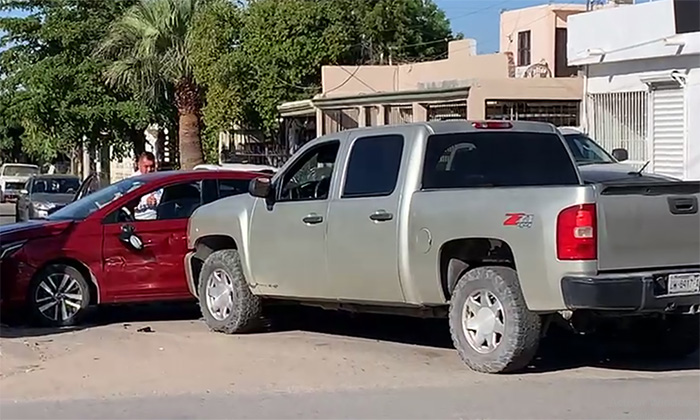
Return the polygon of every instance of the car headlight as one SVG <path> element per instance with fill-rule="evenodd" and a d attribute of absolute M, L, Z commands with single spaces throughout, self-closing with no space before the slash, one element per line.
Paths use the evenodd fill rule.
<path fill-rule="evenodd" d="M 8 258 L 14 254 L 22 248 L 26 241 L 18 241 L 9 243 L 0 246 L 0 260 Z"/>
<path fill-rule="evenodd" d="M 51 203 L 41 202 L 33 202 L 33 207 L 37 210 L 43 211 L 47 211 L 55 207 L 55 204 Z"/>

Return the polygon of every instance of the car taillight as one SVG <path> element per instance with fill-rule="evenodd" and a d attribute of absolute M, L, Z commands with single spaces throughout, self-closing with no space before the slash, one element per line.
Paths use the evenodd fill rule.
<path fill-rule="evenodd" d="M 507 121 L 483 121 L 479 122 L 472 122 L 472 126 L 477 129 L 509 129 L 513 127 L 512 123 Z"/>
<path fill-rule="evenodd" d="M 559 213 L 557 220 L 557 256 L 559 260 L 595 260 L 597 257 L 597 242 L 596 209 L 595 204 L 583 204 L 570 207 L 563 210 Z"/>

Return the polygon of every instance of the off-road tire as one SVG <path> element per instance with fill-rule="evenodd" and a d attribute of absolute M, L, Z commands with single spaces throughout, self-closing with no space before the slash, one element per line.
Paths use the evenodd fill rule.
<path fill-rule="evenodd" d="M 27 306 L 30 316 L 30 321 L 33 325 L 56 328 L 78 325 L 84 317 L 90 305 L 91 297 L 91 290 L 89 285 L 82 273 L 74 267 L 66 264 L 50 264 L 37 273 L 32 280 L 28 289 L 27 300 Z M 53 320 L 42 314 L 39 308 L 43 305 L 37 302 L 37 290 L 42 282 L 48 277 L 57 274 L 67 274 L 70 278 L 75 279 L 80 289 L 80 293 L 82 297 L 80 304 L 80 309 L 73 315 L 66 319 L 61 319 Z"/>
<path fill-rule="evenodd" d="M 262 326 L 262 304 L 260 298 L 252 293 L 243 273 L 240 256 L 237 250 L 221 250 L 213 253 L 205 260 L 200 275 L 198 287 L 198 299 L 201 312 L 207 325 L 211 330 L 228 334 L 242 334 L 256 331 Z M 233 307 L 230 314 L 224 320 L 218 320 L 211 314 L 207 304 L 207 285 L 210 275 L 217 269 L 225 271 L 232 280 L 234 292 Z"/>
<path fill-rule="evenodd" d="M 458 281 L 451 298 L 449 316 L 449 324 L 453 343 L 461 358 L 472 370 L 483 373 L 506 373 L 523 369 L 532 361 L 537 351 L 540 340 L 541 320 L 540 316 L 528 310 L 519 283 L 516 271 L 510 268 L 494 266 L 476 268 L 465 273 Z M 467 341 L 462 324 L 462 312 L 468 297 L 478 289 L 484 289 L 494 294 L 501 302 L 504 314 L 504 333 L 500 343 L 491 353 L 479 353 Z"/>

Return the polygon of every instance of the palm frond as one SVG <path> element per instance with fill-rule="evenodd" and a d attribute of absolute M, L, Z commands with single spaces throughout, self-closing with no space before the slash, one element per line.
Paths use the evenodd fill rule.
<path fill-rule="evenodd" d="M 96 51 L 97 55 L 111 62 L 105 74 L 107 81 L 110 85 L 129 88 L 148 101 L 161 101 L 168 92 L 167 86 L 175 84 L 179 80 L 192 78 L 192 68 L 190 62 L 187 42 L 198 0 L 143 0 L 126 12 L 122 18 L 111 26 L 107 36 Z"/>

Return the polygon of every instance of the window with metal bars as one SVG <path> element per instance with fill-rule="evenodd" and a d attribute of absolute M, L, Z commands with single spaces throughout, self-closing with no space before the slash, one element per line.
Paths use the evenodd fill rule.
<path fill-rule="evenodd" d="M 428 121 L 440 121 L 444 120 L 467 119 L 467 103 L 463 100 L 459 101 L 427 104 L 427 117 Z"/>
<path fill-rule="evenodd" d="M 531 64 L 531 30 L 524 31 L 518 32 L 517 43 L 518 41 L 517 51 L 518 61 L 517 66 L 527 66 Z"/>
<path fill-rule="evenodd" d="M 516 101 L 486 100 L 486 118 L 496 120 L 520 120 L 544 122 L 550 123 L 559 126 L 580 126 L 580 101 L 571 100 L 547 101 Z"/>

